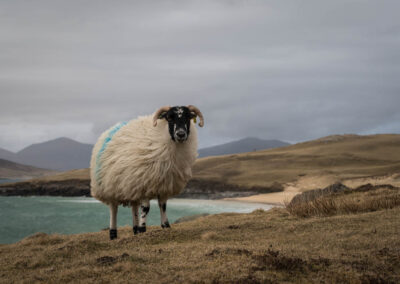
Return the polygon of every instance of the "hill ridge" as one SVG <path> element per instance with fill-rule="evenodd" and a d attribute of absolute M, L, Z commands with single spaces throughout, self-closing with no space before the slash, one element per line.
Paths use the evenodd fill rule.
<path fill-rule="evenodd" d="M 287 146 L 291 144 L 276 139 L 266 140 L 255 137 L 246 137 L 241 139 L 213 146 L 202 148 L 198 150 L 199 154 L 199 158 L 211 156 L 216 156 L 234 154 L 244 153 L 246 152 L 262 150 Z"/>

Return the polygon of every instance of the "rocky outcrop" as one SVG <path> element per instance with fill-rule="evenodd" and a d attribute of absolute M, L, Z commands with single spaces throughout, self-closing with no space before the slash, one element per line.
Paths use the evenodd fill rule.
<path fill-rule="evenodd" d="M 76 180 L 50 181 L 41 181 L 31 182 L 27 181 L 0 185 L 0 195 L 5 196 L 39 196 L 43 195 L 52 196 L 90 196 L 90 180 Z"/>

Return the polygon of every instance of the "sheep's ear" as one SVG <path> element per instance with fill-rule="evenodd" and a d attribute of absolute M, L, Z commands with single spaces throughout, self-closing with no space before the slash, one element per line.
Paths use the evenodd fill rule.
<path fill-rule="evenodd" d="M 199 126 L 202 127 L 204 126 L 204 118 L 202 114 L 198 108 L 192 105 L 189 105 L 187 106 L 190 111 L 195 113 L 200 119 Z"/>
<path fill-rule="evenodd" d="M 196 118 L 197 116 L 195 112 L 190 112 L 190 119 Z"/>
<path fill-rule="evenodd" d="M 163 112 L 159 115 L 158 119 L 166 119 L 167 113 L 168 112 Z"/>
<path fill-rule="evenodd" d="M 157 120 L 160 119 L 164 118 L 166 114 L 170 109 L 172 107 L 168 106 L 163 106 L 165 107 L 162 107 L 156 111 L 153 117 L 153 125 L 154 127 L 157 126 Z"/>

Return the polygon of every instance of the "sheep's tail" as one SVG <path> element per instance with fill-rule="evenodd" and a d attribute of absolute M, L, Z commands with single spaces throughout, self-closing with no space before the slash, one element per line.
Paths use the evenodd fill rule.
<path fill-rule="evenodd" d="M 108 135 L 104 140 L 101 148 L 97 154 L 96 159 L 96 166 L 95 175 L 97 184 L 100 185 L 101 183 L 100 175 L 101 169 L 101 157 L 104 152 L 106 148 L 108 143 L 112 140 L 112 138 L 121 128 L 127 124 L 127 122 L 121 122 L 116 125 L 109 131 Z"/>

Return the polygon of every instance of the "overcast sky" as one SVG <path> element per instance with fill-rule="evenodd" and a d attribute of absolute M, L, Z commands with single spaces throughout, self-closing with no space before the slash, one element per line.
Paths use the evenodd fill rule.
<path fill-rule="evenodd" d="M 297 1 L 217 1 L 164 0 L 160 1 L 55 1 L 3 1 L 0 6 L 0 148 L 16 151 L 31 144 L 64 136 L 83 142 L 94 143 L 101 132 L 118 121 L 126 121 L 145 114 L 150 114 L 163 105 L 196 105 L 205 115 L 205 127 L 199 130 L 200 148 L 249 136 L 293 142 L 308 140 L 332 134 L 355 133 L 359 134 L 382 133 L 400 133 L 400 1 Z"/>

